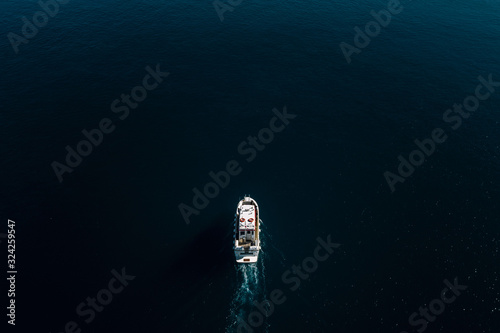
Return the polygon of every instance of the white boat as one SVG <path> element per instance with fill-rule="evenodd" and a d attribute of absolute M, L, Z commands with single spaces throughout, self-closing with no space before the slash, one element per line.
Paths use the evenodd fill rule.
<path fill-rule="evenodd" d="M 237 263 L 256 263 L 258 259 L 258 255 L 260 250 L 260 240 L 259 236 L 260 230 L 259 207 L 255 200 L 249 196 L 245 196 L 238 204 L 235 216 L 234 235 L 234 247 L 233 247 Z"/>

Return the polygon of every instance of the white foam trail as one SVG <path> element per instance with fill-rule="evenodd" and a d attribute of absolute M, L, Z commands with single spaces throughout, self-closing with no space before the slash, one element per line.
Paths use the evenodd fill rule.
<path fill-rule="evenodd" d="M 230 306 L 229 314 L 226 318 L 227 322 L 226 333 L 232 333 L 237 331 L 239 317 L 247 321 L 249 313 L 256 310 L 253 304 L 253 301 L 261 301 L 267 298 L 266 289 L 265 263 L 267 260 L 267 254 L 262 250 L 265 246 L 265 237 L 262 232 L 261 241 L 261 249 L 259 252 L 259 261 L 255 264 L 236 264 L 236 283 L 234 287 L 233 296 Z M 267 332 L 268 326 L 267 321 L 265 318 L 262 326 Z"/>
<path fill-rule="evenodd" d="M 259 270 L 256 264 L 239 264 L 236 266 L 237 274 L 237 282 L 234 289 L 232 301 L 230 307 L 229 316 L 227 317 L 228 325 L 225 332 L 236 332 L 238 321 L 238 316 L 246 320 L 253 301 L 257 298 L 260 293 L 261 287 Z"/>

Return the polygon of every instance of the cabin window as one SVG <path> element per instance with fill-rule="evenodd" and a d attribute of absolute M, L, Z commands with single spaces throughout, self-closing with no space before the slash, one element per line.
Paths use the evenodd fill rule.
<path fill-rule="evenodd" d="M 244 236 L 245 232 L 243 231 L 241 231 L 240 234 L 242 236 Z"/>

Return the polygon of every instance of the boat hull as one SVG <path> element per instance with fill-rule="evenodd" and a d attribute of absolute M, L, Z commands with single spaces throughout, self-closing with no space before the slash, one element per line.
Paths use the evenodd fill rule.
<path fill-rule="evenodd" d="M 260 225 L 259 208 L 255 200 L 247 196 L 245 196 L 239 203 L 236 210 L 234 225 L 234 244 L 233 248 L 237 264 L 257 263 L 260 249 Z"/>

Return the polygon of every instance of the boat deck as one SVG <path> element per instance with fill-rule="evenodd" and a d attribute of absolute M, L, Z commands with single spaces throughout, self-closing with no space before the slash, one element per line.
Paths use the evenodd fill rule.
<path fill-rule="evenodd" d="M 250 241 L 243 239 L 239 239 L 238 241 L 238 245 L 244 247 L 256 246 L 255 245 L 255 241 Z"/>

